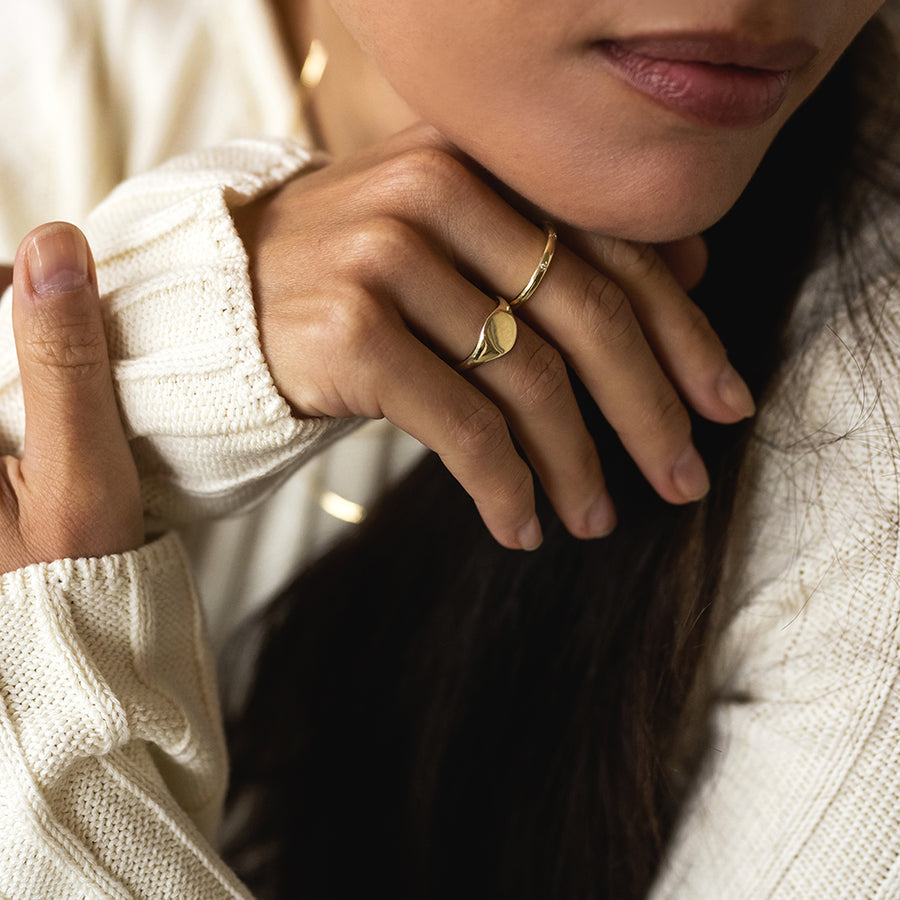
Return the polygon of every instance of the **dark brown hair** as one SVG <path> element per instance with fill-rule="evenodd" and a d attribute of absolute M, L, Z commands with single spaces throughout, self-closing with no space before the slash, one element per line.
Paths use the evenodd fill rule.
<path fill-rule="evenodd" d="M 232 706 L 228 732 L 233 759 L 228 860 L 260 898 L 356 898 L 373 890 L 398 898 L 638 898 L 647 892 L 703 743 L 708 687 L 703 664 L 740 465 L 751 425 L 723 427 L 695 421 L 695 439 L 709 466 L 714 487 L 705 502 L 684 507 L 667 506 L 646 485 L 587 395 L 582 410 L 597 443 L 621 517 L 617 532 L 601 542 L 571 539 L 542 497 L 539 501 L 546 542 L 533 555 L 502 550 L 490 539 L 465 494 L 432 456 L 387 495 L 358 531 L 303 574 L 240 639 L 237 652 L 245 653 L 264 635 L 252 688 Z M 875 19 L 781 134 L 738 204 L 708 235 L 711 266 L 696 295 L 758 398 L 763 394 L 779 358 L 779 334 L 826 224 L 830 244 L 846 246 L 867 206 L 865 186 L 890 182 L 882 137 L 871 132 L 874 111 L 897 87 L 891 40 Z"/>

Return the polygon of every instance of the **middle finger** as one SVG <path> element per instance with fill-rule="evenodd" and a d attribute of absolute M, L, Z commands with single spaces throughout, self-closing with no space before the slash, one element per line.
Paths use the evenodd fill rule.
<path fill-rule="evenodd" d="M 583 421 L 561 354 L 520 319 L 515 345 L 508 355 L 467 372 L 467 378 L 501 409 L 515 437 L 533 467 L 555 509 L 571 533 L 581 538 L 600 537 L 610 532 L 615 524 L 615 510 L 607 491 L 595 445 Z M 467 357 L 487 316 L 496 309 L 497 303 L 466 280 L 440 255 L 421 247 L 415 271 L 406 267 L 407 278 L 396 273 L 391 289 L 401 292 L 400 305 L 410 328 L 442 358 L 453 364 Z"/>

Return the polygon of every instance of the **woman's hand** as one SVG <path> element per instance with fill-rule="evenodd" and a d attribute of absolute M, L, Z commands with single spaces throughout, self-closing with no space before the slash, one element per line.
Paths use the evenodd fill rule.
<path fill-rule="evenodd" d="M 278 388 L 300 415 L 385 417 L 435 451 L 473 498 L 490 532 L 506 547 L 531 549 L 540 543 L 530 470 L 516 452 L 510 433 L 518 440 L 568 529 L 580 538 L 604 535 L 616 521 L 594 444 L 583 423 L 564 367 L 571 364 L 651 484 L 664 499 L 677 504 L 700 498 L 709 487 L 705 469 L 691 441 L 689 418 L 680 396 L 705 417 L 725 424 L 753 414 L 753 400 L 709 325 L 654 249 L 586 234 L 566 234 L 536 295 L 516 312 L 519 328 L 515 348 L 505 356 L 462 375 L 454 367 L 471 352 L 485 318 L 496 306 L 495 295 L 511 299 L 521 290 L 541 257 L 543 232 L 501 199 L 433 129 L 418 125 L 389 141 L 289 183 L 282 190 L 235 212 L 236 224 L 249 253 L 263 349 Z"/>
<path fill-rule="evenodd" d="M 74 226 L 56 222 L 33 230 L 20 245 L 15 261 L 13 283 L 13 324 L 22 382 L 26 419 L 24 450 L 21 460 L 9 456 L 0 459 L 0 571 L 7 572 L 32 563 L 70 557 L 100 556 L 140 547 L 144 540 L 142 512 L 137 472 L 127 443 L 114 396 L 93 261 L 85 238 Z"/>

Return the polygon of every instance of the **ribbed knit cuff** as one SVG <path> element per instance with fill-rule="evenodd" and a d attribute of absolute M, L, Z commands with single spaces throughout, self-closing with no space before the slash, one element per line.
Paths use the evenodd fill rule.
<path fill-rule="evenodd" d="M 243 140 L 186 155 L 120 185 L 90 217 L 85 228 L 95 255 L 100 286 L 107 305 L 108 341 L 120 406 L 139 467 L 145 511 L 153 519 L 176 522 L 226 513 L 248 505 L 286 477 L 305 457 L 353 425 L 331 419 L 296 419 L 275 387 L 260 348 L 246 253 L 235 229 L 230 210 L 280 186 L 295 175 L 324 162 L 297 144 L 282 140 Z M 0 451 L 18 453 L 23 445 L 24 415 L 12 336 L 9 291 L 0 308 Z"/>

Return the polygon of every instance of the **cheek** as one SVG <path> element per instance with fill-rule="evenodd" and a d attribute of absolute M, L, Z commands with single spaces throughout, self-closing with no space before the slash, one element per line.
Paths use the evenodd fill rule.
<path fill-rule="evenodd" d="M 350 33 L 401 98 L 430 123 L 442 130 L 444 121 L 457 130 L 470 122 L 472 128 L 481 127 L 490 108 L 491 121 L 497 122 L 497 113 L 514 115 L 520 107 L 517 97 L 537 86 L 537 71 L 551 69 L 548 47 L 560 39 L 550 31 L 554 20 L 560 17 L 554 3 L 537 0 L 332 0 L 332 5 Z M 571 16 L 572 0 L 566 0 L 566 9 Z"/>
<path fill-rule="evenodd" d="M 408 103 L 416 93 L 426 95 L 459 81 L 459 75 L 471 69 L 469 58 L 477 52 L 479 41 L 486 43 L 483 37 L 486 13 L 478 14 L 472 0 L 335 0 L 328 0 L 349 33 Z M 495 4 L 494 0 L 481 0 L 485 8 Z"/>

